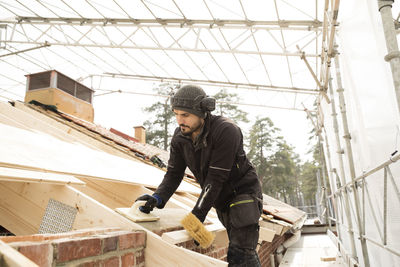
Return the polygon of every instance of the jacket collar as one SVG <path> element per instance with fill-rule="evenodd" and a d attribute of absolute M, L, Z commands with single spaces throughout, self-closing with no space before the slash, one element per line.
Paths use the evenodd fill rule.
<path fill-rule="evenodd" d="M 206 116 L 205 121 L 201 130 L 199 134 L 194 141 L 192 141 L 191 137 L 183 135 L 180 131 L 179 134 L 179 135 L 186 139 L 190 140 L 192 142 L 195 149 L 195 151 L 207 147 L 207 137 L 209 133 L 210 127 L 211 118 L 211 114 L 208 112 Z"/>

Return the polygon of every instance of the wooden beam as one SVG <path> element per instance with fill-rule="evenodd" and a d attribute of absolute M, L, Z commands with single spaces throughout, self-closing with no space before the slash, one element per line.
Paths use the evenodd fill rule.
<path fill-rule="evenodd" d="M 83 178 L 80 179 L 86 183 L 86 187 L 78 186 L 73 186 L 74 188 L 96 200 L 103 204 L 112 209 L 123 207 L 130 207 L 136 199 L 138 197 L 143 194 L 151 194 L 154 192 L 141 185 L 129 184 L 117 182 L 102 180 Z"/>
<path fill-rule="evenodd" d="M 172 245 L 164 241 L 157 235 L 119 214 L 112 209 L 97 201 L 76 189 L 68 185 L 64 186 L 45 184 L 36 184 L 5 182 L 0 182 L 0 188 L 4 189 L 0 194 L 0 206 L 4 205 L 2 192 L 9 191 L 10 193 L 7 197 L 7 203 L 21 221 L 34 220 L 33 224 L 40 225 L 41 216 L 33 216 L 38 212 L 43 214 L 50 197 L 65 204 L 74 207 L 78 210 L 74 224 L 72 229 L 81 229 L 97 227 L 118 227 L 128 230 L 142 230 L 147 233 L 145 255 L 147 266 L 191 266 L 195 267 L 206 266 L 227 266 L 227 263 L 192 251 Z M 0 210 L 0 220 L 4 217 Z M 10 225 L 3 225 L 8 229 Z"/>
<path fill-rule="evenodd" d="M 0 239 L 0 266 L 9 267 L 39 267 L 39 266 L 23 255 L 13 248 L 2 241 Z"/>

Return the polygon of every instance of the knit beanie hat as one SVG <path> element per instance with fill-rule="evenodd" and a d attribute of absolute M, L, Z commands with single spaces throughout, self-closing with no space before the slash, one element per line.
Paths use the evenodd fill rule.
<path fill-rule="evenodd" d="M 185 111 L 195 115 L 201 118 L 206 118 L 206 111 L 202 109 L 201 104 L 201 100 L 205 98 L 206 94 L 202 88 L 198 86 L 194 85 L 185 85 L 178 90 L 171 98 L 171 103 L 172 109 L 176 109 Z"/>

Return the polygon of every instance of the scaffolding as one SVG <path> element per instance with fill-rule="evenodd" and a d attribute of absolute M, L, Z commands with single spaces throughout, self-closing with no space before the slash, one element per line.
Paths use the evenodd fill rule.
<path fill-rule="evenodd" d="M 349 266 L 396 266 L 400 263 L 399 244 L 395 237 L 398 232 L 399 213 L 400 195 L 398 175 L 399 169 L 397 150 L 397 142 L 385 137 L 392 135 L 397 140 L 398 132 L 399 76 L 399 54 L 394 22 L 391 10 L 392 1 L 380 1 L 373 3 L 362 3 L 358 1 L 354 4 L 344 3 L 340 10 L 356 6 L 362 11 L 374 9 L 375 14 L 369 19 L 365 13 L 336 31 L 336 21 L 322 27 L 335 31 L 339 38 L 327 40 L 332 44 L 332 49 L 327 49 L 327 68 L 329 73 L 325 73 L 321 80 L 330 97 L 321 99 L 322 108 L 318 110 L 327 115 L 320 124 L 324 125 L 324 151 L 332 194 L 326 197 L 333 205 L 335 211 L 329 210 L 327 217 L 330 228 L 336 225 L 337 236 L 330 231 L 330 236 L 336 239 L 341 253 Z M 352 31 L 345 27 L 355 26 L 361 21 L 361 17 L 365 18 L 368 26 L 381 27 L 381 33 L 370 29 L 358 37 L 370 38 L 375 35 L 379 40 L 377 46 L 371 45 L 358 54 L 352 54 L 353 59 L 372 47 L 371 55 L 379 49 L 379 56 L 387 49 L 387 54 L 378 58 L 371 58 L 371 63 L 380 64 L 374 68 L 386 68 L 384 60 L 390 63 L 392 86 L 388 80 L 386 86 L 377 86 L 385 93 L 373 93 L 375 84 L 370 86 L 360 83 L 363 79 L 370 83 L 372 78 L 362 76 L 368 67 L 357 64 L 358 70 L 354 70 L 355 64 L 350 63 L 346 49 L 361 43 L 353 39 L 353 43 L 346 38 Z M 368 24 L 378 16 L 380 11 L 382 23 Z M 377 97 L 368 102 L 361 94 Z M 390 71 L 376 76 L 380 81 Z M 390 118 L 381 119 L 387 113 L 391 114 Z M 371 112 L 377 112 L 378 116 L 368 116 Z M 333 69 L 329 58 L 335 64 Z M 369 106 L 372 101 L 376 106 Z M 344 18 L 342 24 L 348 22 Z M 392 97 L 397 98 L 397 103 Z"/>
<path fill-rule="evenodd" d="M 336 239 L 340 250 L 349 266 L 400 266 L 400 242 L 396 238 L 400 231 L 400 216 L 398 207 L 400 200 L 399 162 L 400 122 L 400 56 L 397 37 L 400 15 L 393 19 L 391 0 L 347 1 L 331 0 L 298 2 L 296 6 L 284 0 L 263 1 L 268 7 L 261 10 L 254 2 L 238 0 L 229 7 L 222 7 L 218 1 L 190 1 L 195 9 L 184 1 L 133 1 L 135 9 L 120 0 L 104 1 L 94 0 L 66 1 L 58 0 L 48 4 L 42 0 L 38 0 L 33 4 L 26 0 L 0 2 L 0 8 L 8 15 L 0 18 L 0 67 L 4 70 L 0 75 L 0 97 L 7 99 L 22 99 L 26 74 L 59 66 L 55 60 L 61 60 L 68 74 L 86 84 L 90 83 L 98 96 L 115 93 L 150 95 L 148 91 L 133 90 L 129 88 L 112 88 L 116 81 L 135 80 L 180 83 L 195 83 L 208 86 L 217 86 L 254 96 L 247 101 L 233 104 L 291 110 L 305 112 L 313 123 L 324 159 L 317 177 L 319 187 L 317 199 L 321 221 L 328 223 L 330 236 Z M 302 10 L 302 4 L 311 6 L 315 14 Z M 287 18 L 284 7 L 290 8 L 295 16 Z M 283 102 L 274 101 L 277 94 L 283 98 Z M 310 108 L 315 100 L 317 109 Z"/>

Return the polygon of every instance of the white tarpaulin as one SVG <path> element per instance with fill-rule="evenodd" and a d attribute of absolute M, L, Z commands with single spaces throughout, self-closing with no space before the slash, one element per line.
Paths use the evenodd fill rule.
<path fill-rule="evenodd" d="M 390 65 L 383 59 L 387 52 L 380 14 L 377 5 L 377 1 L 367 1 L 358 0 L 341 2 L 339 17 L 340 26 L 337 33 L 337 40 L 340 63 L 341 84 L 339 83 L 333 65 L 331 75 L 333 79 L 334 98 L 339 128 L 340 144 L 339 148 L 344 150 L 343 159 L 346 183 L 352 180 L 348 156 L 351 151 L 347 149 L 345 144 L 343 123 L 337 90 L 343 87 L 353 156 L 354 160 L 355 176 L 358 177 L 390 159 L 393 152 L 399 149 L 400 136 L 399 129 L 399 116 Z M 373 243 L 382 243 L 385 237 L 384 228 L 384 173 L 383 169 L 366 178 L 364 186 L 358 187 L 361 224 L 365 226 L 365 235 L 367 239 L 367 253 L 371 266 L 400 266 L 400 258 Z M 387 206 L 387 246 L 395 251 L 400 251 L 400 241 L 396 238 L 400 232 L 400 211 L 397 207 L 400 203 L 393 183 L 388 175 Z M 323 109 L 331 159 L 329 169 L 335 169 L 340 176 L 340 159 L 333 125 L 332 108 L 330 104 L 323 102 Z M 356 255 L 361 265 L 364 266 L 364 259 L 360 241 L 357 220 L 357 211 L 354 198 L 354 189 L 347 189 L 350 205 L 349 209 L 354 236 Z M 351 235 L 348 228 L 348 219 L 344 211 L 346 206 L 342 190 L 342 200 L 338 202 L 338 216 L 343 224 L 338 226 L 346 252 L 351 253 Z M 395 182 L 400 186 L 399 177 L 400 172 L 399 163 L 390 164 L 390 169 L 393 174 Z M 338 183 L 336 175 L 331 171 L 330 176 L 332 192 Z"/>

